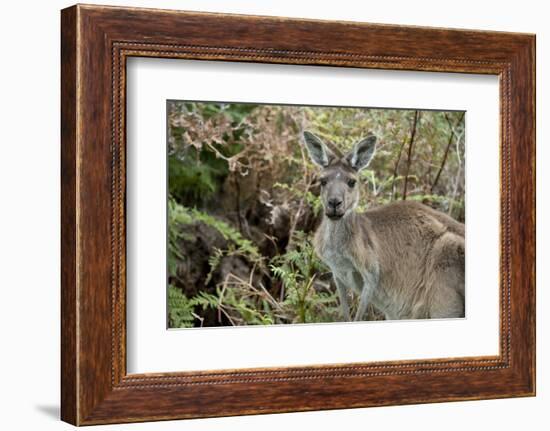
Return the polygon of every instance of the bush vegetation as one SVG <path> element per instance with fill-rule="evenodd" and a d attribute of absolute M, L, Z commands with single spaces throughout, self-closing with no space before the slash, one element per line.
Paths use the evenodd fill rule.
<path fill-rule="evenodd" d="M 378 138 L 377 153 L 369 167 L 361 173 L 362 195 L 359 211 L 400 199 L 418 200 L 465 222 L 464 196 L 464 113 L 412 110 L 312 107 L 223 103 L 204 103 L 172 101 L 168 105 L 168 318 L 170 327 L 330 322 L 340 320 L 337 296 L 328 270 L 316 256 L 311 245 L 311 238 L 322 216 L 317 173 L 301 144 L 301 131 L 310 130 L 345 153 L 362 136 L 373 132 Z M 369 319 L 382 319 L 373 308 L 368 315 Z"/>

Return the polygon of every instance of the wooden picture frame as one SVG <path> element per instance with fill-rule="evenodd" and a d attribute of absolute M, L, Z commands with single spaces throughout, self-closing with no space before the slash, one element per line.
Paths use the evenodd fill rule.
<path fill-rule="evenodd" d="M 78 5 L 62 10 L 61 42 L 62 56 L 61 72 L 62 142 L 61 150 L 62 232 L 61 419 L 79 425 L 360 407 L 525 396 L 535 395 L 535 35 L 371 24 Z M 131 56 L 355 67 L 380 69 L 491 74 L 500 77 L 501 218 L 500 223 L 500 354 L 495 356 L 238 370 L 144 374 L 126 374 L 125 193 L 125 64 Z"/>

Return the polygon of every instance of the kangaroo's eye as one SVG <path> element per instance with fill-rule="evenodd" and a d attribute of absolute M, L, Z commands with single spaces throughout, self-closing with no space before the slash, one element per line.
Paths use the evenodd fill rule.
<path fill-rule="evenodd" d="M 347 182 L 347 185 L 351 188 L 353 188 L 355 186 L 356 182 L 357 181 L 353 179 L 349 179 Z"/>
<path fill-rule="evenodd" d="M 320 180 L 321 187 L 322 186 L 326 186 L 327 182 L 327 180 L 323 178 Z"/>

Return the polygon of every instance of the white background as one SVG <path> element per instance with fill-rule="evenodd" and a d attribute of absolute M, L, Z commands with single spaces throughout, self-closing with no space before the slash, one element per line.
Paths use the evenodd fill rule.
<path fill-rule="evenodd" d="M 57 420 L 59 405 L 59 85 L 59 9 L 71 3 L 63 1 L 4 2 L 0 19 L 2 59 L 0 86 L 1 103 L 0 210 L 0 269 L 2 341 L 0 394 L 1 398 L 0 427 L 11 430 L 26 429 L 54 430 L 71 428 Z M 466 0 L 445 5 L 440 1 L 405 1 L 363 2 L 348 0 L 333 2 L 282 0 L 247 1 L 227 0 L 167 1 L 139 0 L 111 2 L 106 0 L 102 3 L 180 9 L 365 21 L 386 23 L 531 32 L 537 32 L 537 64 L 538 218 L 539 222 L 537 243 L 539 264 L 537 272 L 538 397 L 531 398 L 317 412 L 99 427 L 95 429 L 198 430 L 280 430 L 303 429 L 330 430 L 347 428 L 400 430 L 469 430 L 483 427 L 500 430 L 547 429 L 550 422 L 549 321 L 549 297 L 544 288 L 550 273 L 543 263 L 549 259 L 550 229 L 541 221 L 550 217 L 550 170 L 544 168 L 550 161 L 549 139 L 550 127 L 544 119 L 550 118 L 549 66 L 550 32 L 545 2 L 532 0 L 483 2 Z"/>
<path fill-rule="evenodd" d="M 360 362 L 470 356 L 498 355 L 499 297 L 499 225 L 494 221 L 499 219 L 499 85 L 497 76 L 395 71 L 383 71 L 345 68 L 211 62 L 167 59 L 135 58 L 128 62 L 127 173 L 128 177 L 127 226 L 128 372 L 132 373 Z M 281 325 L 222 328 L 166 330 L 166 145 L 166 99 L 188 99 L 349 106 L 368 106 L 430 109 L 465 110 L 466 117 L 466 318 L 462 319 L 339 323 L 320 325 Z"/>

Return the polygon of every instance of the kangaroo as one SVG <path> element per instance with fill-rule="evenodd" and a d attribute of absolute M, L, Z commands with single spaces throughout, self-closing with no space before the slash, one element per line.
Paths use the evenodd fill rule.
<path fill-rule="evenodd" d="M 369 303 L 384 314 L 387 320 L 433 318 L 457 318 L 465 316 L 465 257 L 464 226 L 447 215 L 419 203 L 405 200 L 376 207 L 361 213 L 355 211 L 359 200 L 358 173 L 367 166 L 373 157 L 376 149 L 376 137 L 371 135 L 357 142 L 349 154 L 343 156 L 331 151 L 320 138 L 307 131 L 302 134 L 311 160 L 320 167 L 321 198 L 324 211 L 323 219 L 315 234 L 314 247 L 319 257 L 331 270 L 336 285 L 344 321 L 351 321 L 348 293 L 350 289 L 359 295 L 359 302 L 354 320 L 358 321 L 363 319 Z"/>

